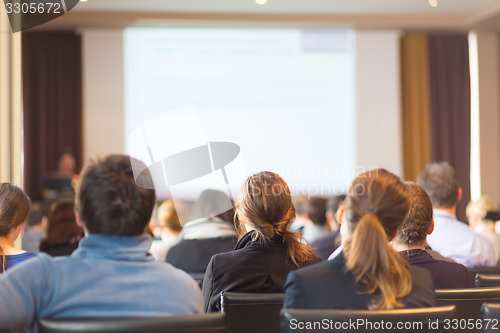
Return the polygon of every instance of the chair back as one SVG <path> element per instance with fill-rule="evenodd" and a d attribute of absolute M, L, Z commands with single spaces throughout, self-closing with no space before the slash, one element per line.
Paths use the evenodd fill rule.
<path fill-rule="evenodd" d="M 227 292 L 223 291 L 221 294 L 221 311 L 226 314 L 226 325 L 228 333 L 280 333 L 280 311 L 283 305 L 284 294 L 280 293 L 245 293 Z"/>
<path fill-rule="evenodd" d="M 95 333 L 138 332 L 192 333 L 225 333 L 225 315 L 220 313 L 208 314 L 184 316 L 177 316 L 142 318 L 118 318 L 106 319 L 102 318 L 96 319 L 83 319 L 79 318 L 69 319 L 41 319 L 38 323 L 39 333 L 82 333 L 86 332 Z"/>
<path fill-rule="evenodd" d="M 475 284 L 475 278 L 477 274 L 493 274 L 497 275 L 500 274 L 500 266 L 482 266 L 484 267 L 479 267 L 467 268 L 469 275 L 470 282 L 470 286 L 474 286 Z"/>
<path fill-rule="evenodd" d="M 483 319 L 482 323 L 483 327 L 483 333 L 491 333 L 493 332 L 498 333 L 500 326 L 500 304 L 496 303 L 484 303 L 482 306 L 482 315 Z"/>
<path fill-rule="evenodd" d="M 409 309 L 381 310 L 345 310 L 327 309 L 317 310 L 283 309 L 281 312 L 281 321 L 282 333 L 302 332 L 313 333 L 320 333 L 328 331 L 335 332 L 372 332 L 376 333 L 385 332 L 433 332 L 437 333 L 450 331 L 445 329 L 444 324 L 446 319 L 452 320 L 455 310 L 455 306 Z"/>
<path fill-rule="evenodd" d="M 482 288 L 445 289 L 436 290 L 436 294 L 438 305 L 455 305 L 456 307 L 455 318 L 459 320 L 461 319 L 474 320 L 474 321 L 482 318 L 481 307 L 484 302 L 500 302 L 500 287 L 484 287 Z M 481 329 L 476 327 L 466 330 L 469 332 L 481 332 Z"/>
<path fill-rule="evenodd" d="M 475 286 L 478 287 L 485 287 L 500 286 L 500 274 L 491 274 L 477 273 L 475 279 Z"/>

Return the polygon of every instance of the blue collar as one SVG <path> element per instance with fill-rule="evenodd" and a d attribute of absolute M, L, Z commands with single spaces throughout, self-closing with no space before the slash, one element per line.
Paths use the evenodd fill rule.
<path fill-rule="evenodd" d="M 145 235 L 135 236 L 121 236 L 109 235 L 91 234 L 80 241 L 78 249 L 73 252 L 72 256 L 76 257 L 85 258 L 109 259 L 127 261 L 154 261 L 153 257 L 149 252 L 152 240 L 150 236 Z"/>

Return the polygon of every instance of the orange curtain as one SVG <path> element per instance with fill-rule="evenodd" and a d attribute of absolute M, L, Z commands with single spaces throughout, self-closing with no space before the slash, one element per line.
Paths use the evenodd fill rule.
<path fill-rule="evenodd" d="M 418 175 L 425 165 L 431 162 L 431 142 L 429 88 L 428 42 L 426 34 L 416 33 L 408 33 L 403 36 L 401 40 L 401 63 L 402 109 L 403 164 L 404 178 L 408 180 L 416 181 Z"/>

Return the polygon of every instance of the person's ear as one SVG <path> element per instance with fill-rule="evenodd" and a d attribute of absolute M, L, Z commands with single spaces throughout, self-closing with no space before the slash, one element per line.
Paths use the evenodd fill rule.
<path fill-rule="evenodd" d="M 462 188 L 460 187 L 458 188 L 457 203 L 461 201 L 462 199 L 463 191 L 462 193 Z"/>
<path fill-rule="evenodd" d="M 340 224 L 342 224 L 344 219 L 345 214 L 345 210 L 344 206 L 340 206 L 337 211 L 336 216 L 337 222 Z"/>
<path fill-rule="evenodd" d="M 428 235 L 432 234 L 433 230 L 434 232 L 435 223 L 433 218 L 431 221 L 431 223 L 428 229 L 427 234 Z"/>
<path fill-rule="evenodd" d="M 76 223 L 79 227 L 84 228 L 84 225 L 80 218 L 80 216 L 77 210 L 75 210 L 74 213 L 75 213 Z"/>

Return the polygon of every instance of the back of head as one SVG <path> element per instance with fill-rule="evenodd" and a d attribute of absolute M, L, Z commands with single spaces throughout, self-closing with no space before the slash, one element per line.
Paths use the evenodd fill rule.
<path fill-rule="evenodd" d="M 18 187 L 9 183 L 0 183 L 0 239 L 9 237 L 13 230 L 23 224 L 26 220 L 28 216 L 30 207 L 30 201 L 27 195 Z M 4 253 L 2 248 L 0 245 L 0 272 L 5 271 L 5 266 Z"/>
<path fill-rule="evenodd" d="M 146 167 L 143 163 L 134 159 L 134 165 L 142 165 L 145 170 L 141 175 L 140 184 L 149 184 L 148 189 L 140 187 L 135 180 L 130 157 L 125 155 L 111 155 L 87 166 L 83 171 L 78 184 L 76 199 L 76 207 L 81 219 L 89 233 L 94 234 L 132 236 L 142 234 L 151 217 L 155 201 L 155 193 L 151 176 Z"/>
<path fill-rule="evenodd" d="M 7 237 L 13 229 L 24 223 L 28 217 L 30 206 L 30 202 L 28 196 L 17 186 L 7 183 L 0 183 L 0 238 Z"/>
<path fill-rule="evenodd" d="M 289 228 L 295 216 L 295 210 L 292 200 L 291 194 L 287 184 L 280 176 L 272 172 L 264 171 L 249 177 L 241 188 L 239 201 L 236 208 L 236 214 L 238 219 L 243 223 L 252 227 L 255 231 L 255 236 L 254 240 L 260 239 L 264 241 L 270 241 L 277 240 L 281 238 L 285 243 L 289 255 L 292 261 L 299 267 L 316 260 L 314 250 L 307 245 L 300 242 L 300 234 L 292 232 Z"/>
<path fill-rule="evenodd" d="M 167 229 L 175 233 L 179 233 L 182 229 L 180 215 L 185 214 L 183 215 L 189 214 L 188 209 L 186 205 L 179 201 L 174 202 L 173 200 L 165 200 L 158 208 L 158 224 L 161 229 Z M 183 220 L 186 221 L 187 219 Z"/>
<path fill-rule="evenodd" d="M 361 174 L 353 181 L 345 202 L 345 221 L 342 226 L 346 231 L 342 233 L 342 237 L 348 234 L 347 239 L 343 239 L 347 270 L 353 274 L 355 281 L 366 285 L 368 295 L 380 290 L 380 297 L 376 297 L 370 307 L 374 309 L 390 309 L 403 306 L 395 299 L 408 295 L 411 290 L 411 276 L 409 272 L 409 264 L 400 254 L 395 252 L 389 245 L 388 241 L 394 236 L 407 213 L 410 205 L 409 196 L 405 186 L 397 176 L 383 169 L 378 169 Z"/>
<path fill-rule="evenodd" d="M 469 219 L 473 216 L 478 217 L 481 221 L 491 223 L 495 222 L 500 219 L 499 208 L 497 202 L 491 197 L 486 195 L 482 195 L 477 201 L 472 201 L 467 204 L 466 210 L 466 214 Z"/>
<path fill-rule="evenodd" d="M 417 245 L 425 242 L 427 234 L 431 225 L 433 215 L 431 199 L 422 187 L 412 182 L 406 182 L 406 184 L 410 194 L 411 204 L 410 209 L 404 221 L 399 228 L 397 236 L 396 235 L 397 240 L 403 243 L 412 245 L 417 243 Z"/>
<path fill-rule="evenodd" d="M 225 221 L 230 222 L 233 220 L 233 214 L 232 203 L 230 199 L 224 192 L 218 190 L 208 189 L 202 192 L 196 201 L 193 205 L 191 215 L 193 219 L 202 218 L 209 218 L 216 217 L 220 218 Z"/>
<path fill-rule="evenodd" d="M 449 163 L 445 162 L 437 162 L 426 165 L 418 177 L 417 182 L 427 193 L 431 199 L 434 208 L 450 208 L 457 204 L 458 199 L 459 187 L 455 171 Z"/>
<path fill-rule="evenodd" d="M 341 204 L 345 201 L 346 195 L 344 194 L 339 194 L 341 195 L 336 195 L 330 198 L 327 202 L 326 208 L 327 212 L 329 212 L 333 215 L 335 215 L 337 211 Z"/>
<path fill-rule="evenodd" d="M 84 235 L 82 228 L 77 225 L 74 210 L 74 203 L 70 201 L 62 201 L 55 204 L 53 209 L 49 218 L 47 232 L 47 237 L 42 240 L 40 244 L 40 250 L 44 251 L 54 246 L 77 243 Z"/>
<path fill-rule="evenodd" d="M 326 220 L 326 208 L 327 200 L 323 198 L 319 197 L 311 197 L 306 203 L 306 208 L 305 206 L 306 213 L 311 221 L 315 224 L 321 226 L 325 225 L 327 221 Z"/>

